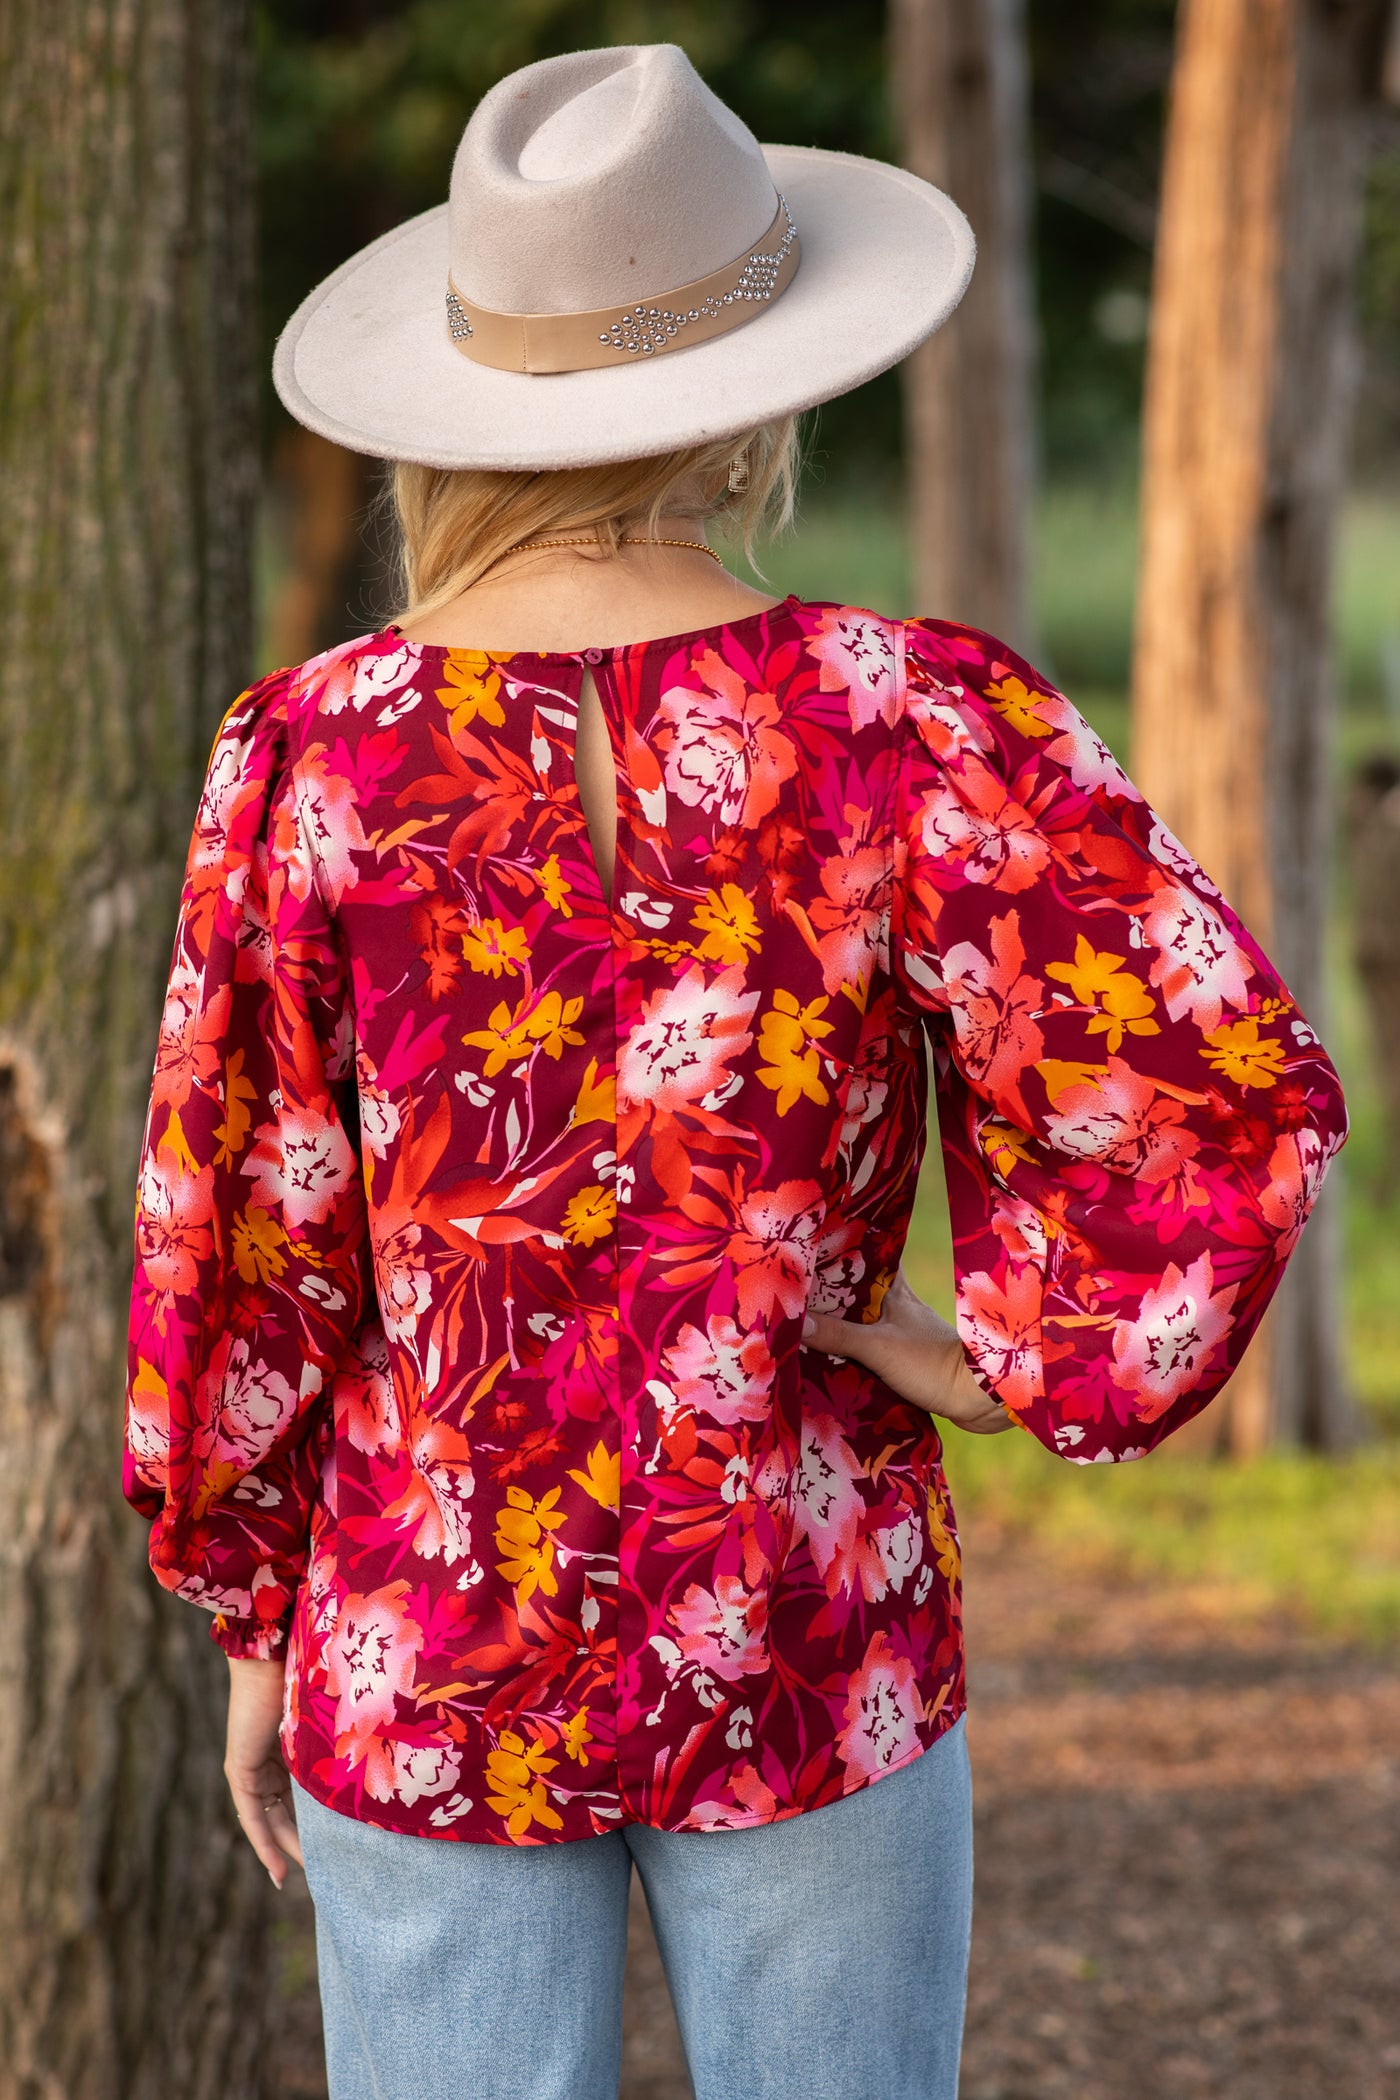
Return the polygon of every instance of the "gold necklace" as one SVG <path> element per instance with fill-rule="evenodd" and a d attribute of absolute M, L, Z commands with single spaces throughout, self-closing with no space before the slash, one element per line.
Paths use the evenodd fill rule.
<path fill-rule="evenodd" d="M 624 535 L 619 538 L 618 544 L 674 547 L 691 549 L 702 552 L 723 568 L 723 558 L 705 543 L 687 539 L 659 538 Z M 577 546 L 600 546 L 595 534 L 586 536 L 534 539 L 518 543 L 506 552 L 510 553 L 542 549 Z"/>

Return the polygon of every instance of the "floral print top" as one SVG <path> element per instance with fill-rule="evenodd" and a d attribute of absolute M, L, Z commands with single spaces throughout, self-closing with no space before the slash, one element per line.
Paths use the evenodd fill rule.
<path fill-rule="evenodd" d="M 959 1332 L 978 1375 L 1028 1432 L 1076 1463 L 1138 1456 L 1203 1407 L 1241 1357 L 1346 1128 L 1336 1074 L 1266 958 L 1072 707 L 999 641 L 956 626 L 792 600 L 721 628 L 607 651 L 493 655 L 408 643 L 391 629 L 265 679 L 236 703 L 219 734 L 193 836 L 141 1170 L 131 1331 L 126 1492 L 151 1525 L 151 1564 L 164 1586 L 216 1612 L 214 1636 L 232 1656 L 288 1657 L 283 1750 L 300 1785 L 335 1809 L 394 1831 L 502 1844 L 575 1839 L 633 1820 L 682 1831 L 753 1826 L 828 1803 L 916 1759 L 963 1710 L 957 1542 L 934 1423 L 862 1368 L 801 1347 L 807 1306 L 873 1319 L 899 1262 L 920 1162 L 931 1072 L 951 1200 Z M 602 893 L 572 771 L 576 711 L 586 664 L 596 681 L 617 767 L 619 836 L 613 902 Z"/>

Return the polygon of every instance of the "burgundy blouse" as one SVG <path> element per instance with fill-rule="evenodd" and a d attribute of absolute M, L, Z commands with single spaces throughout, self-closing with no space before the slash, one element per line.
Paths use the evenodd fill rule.
<path fill-rule="evenodd" d="M 682 1831 L 754 1826 L 830 1802 L 916 1759 L 963 1710 L 957 1543 L 935 1424 L 867 1371 L 800 1346 L 807 1307 L 873 1320 L 901 1256 L 924 1141 L 926 1066 L 932 1072 L 951 1203 L 959 1331 L 978 1375 L 1028 1431 L 1075 1463 L 1136 1457 L 1198 1411 L 1230 1374 L 1263 1312 L 1346 1126 L 1336 1073 L 1264 955 L 1072 707 L 1001 643 L 968 629 L 794 600 L 720 628 L 614 650 L 490 655 L 376 635 L 264 680 L 236 703 L 218 736 L 191 848 L 140 1178 L 126 1472 L 161 1584 L 208 1609 L 230 1655 L 288 1658 L 283 1748 L 299 1784 L 332 1808 L 395 1831 L 496 1843 L 576 1839 L 633 1820 Z M 574 713 L 588 660 L 616 757 L 619 828 L 614 902 L 604 898 L 573 780 Z"/>

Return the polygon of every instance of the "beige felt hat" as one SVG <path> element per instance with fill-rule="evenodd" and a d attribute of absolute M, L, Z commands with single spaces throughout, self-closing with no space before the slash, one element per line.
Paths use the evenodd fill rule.
<path fill-rule="evenodd" d="M 546 59 L 502 79 L 475 108 L 454 159 L 448 202 L 395 229 L 353 257 L 315 289 L 292 316 L 275 349 L 274 383 L 289 412 L 316 432 L 355 450 L 444 467 L 550 469 L 642 456 L 733 435 L 837 396 L 898 362 L 953 311 L 971 276 L 975 242 L 962 212 L 938 190 L 895 166 L 817 149 L 760 145 L 673 45 L 609 47 Z"/>

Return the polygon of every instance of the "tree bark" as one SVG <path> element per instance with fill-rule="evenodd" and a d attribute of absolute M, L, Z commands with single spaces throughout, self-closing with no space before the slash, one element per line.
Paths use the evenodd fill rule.
<path fill-rule="evenodd" d="M 1023 648 L 1029 646 L 1028 537 L 1033 481 L 1032 407 L 1034 328 L 1029 242 L 1031 182 L 1023 0 L 891 0 L 891 77 L 903 161 L 910 170 L 949 192 L 966 212 L 979 244 L 971 288 L 950 321 L 908 359 L 904 369 L 912 586 L 917 610 L 982 626 Z"/>
<path fill-rule="evenodd" d="M 1143 531 L 1133 683 L 1133 771 L 1146 794 L 1275 956 L 1308 1017 L 1320 1020 L 1330 851 L 1332 690 L 1329 609 L 1335 523 L 1344 486 L 1354 358 L 1352 293 L 1368 132 L 1365 110 L 1378 93 L 1389 0 L 1185 0 L 1172 86 L 1145 401 Z M 1340 1362 L 1333 1276 L 1336 1186 L 1328 1191 L 1253 1350 L 1198 1434 L 1246 1456 L 1274 1440 L 1338 1446 L 1354 1433 Z"/>
<path fill-rule="evenodd" d="M 0 2096 L 14 2100 L 240 2100 L 256 2091 L 264 1930 L 261 1869 L 235 1833 L 221 1777 L 222 1662 L 203 1614 L 160 1594 L 145 1566 L 145 1529 L 120 1502 L 119 1459 L 133 1180 L 182 864 L 209 742 L 249 663 L 252 500 L 250 38 L 245 0 L 8 0 L 0 16 L 0 240 L 6 288 L 0 320 L 0 738 L 0 1582 Z"/>

